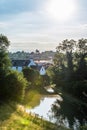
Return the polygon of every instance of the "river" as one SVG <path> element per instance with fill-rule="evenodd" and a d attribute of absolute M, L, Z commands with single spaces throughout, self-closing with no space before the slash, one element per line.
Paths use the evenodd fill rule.
<path fill-rule="evenodd" d="M 45 96 L 40 99 L 40 104 L 31 109 L 26 109 L 26 113 L 27 112 L 35 113 L 47 120 L 57 124 L 60 125 L 62 125 L 68 128 L 73 128 L 71 129 L 77 130 L 80 125 L 84 125 L 87 124 L 87 115 L 86 108 L 82 105 L 78 103 L 79 102 L 73 100 L 72 102 L 69 98 L 70 97 L 65 96 L 67 97 L 60 95 L 48 95 L 50 96 Z"/>
<path fill-rule="evenodd" d="M 40 99 L 40 104 L 32 109 L 26 109 L 27 112 L 30 112 L 35 113 L 41 116 L 45 119 L 49 121 L 51 121 L 50 116 L 52 115 L 51 110 L 52 105 L 53 105 L 56 100 L 57 99 L 61 98 L 60 99 L 62 98 L 56 95 L 53 96 L 46 96 L 42 97 L 41 101 Z"/>

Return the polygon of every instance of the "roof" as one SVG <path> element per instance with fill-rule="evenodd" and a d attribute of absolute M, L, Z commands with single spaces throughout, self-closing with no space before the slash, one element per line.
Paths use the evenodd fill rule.
<path fill-rule="evenodd" d="M 38 68 L 37 69 L 40 71 L 42 67 L 44 67 L 45 70 L 45 67 L 44 66 L 40 65 L 36 67 Z"/>
<path fill-rule="evenodd" d="M 32 61 L 28 60 L 12 60 L 12 65 L 15 66 L 28 66 L 28 64 Z"/>

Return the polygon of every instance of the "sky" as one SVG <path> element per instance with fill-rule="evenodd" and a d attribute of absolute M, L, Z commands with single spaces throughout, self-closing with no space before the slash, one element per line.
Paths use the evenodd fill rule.
<path fill-rule="evenodd" d="M 10 41 L 10 44 L 9 51 L 33 51 L 37 49 L 41 51 L 55 50 L 55 49 L 59 43 L 66 39 L 72 39 L 77 40 L 83 38 L 87 38 L 87 0 L 0 0 L 0 34 L 6 35 Z"/>

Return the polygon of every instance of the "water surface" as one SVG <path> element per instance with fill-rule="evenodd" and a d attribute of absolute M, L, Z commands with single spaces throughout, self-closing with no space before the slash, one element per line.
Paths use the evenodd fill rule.
<path fill-rule="evenodd" d="M 67 97 L 56 95 L 52 95 L 54 96 L 44 96 L 42 99 L 41 97 L 40 104 L 32 109 L 26 109 L 27 112 L 35 113 L 47 120 L 57 124 L 60 125 L 66 126 L 68 128 L 73 128 L 74 130 L 78 130 L 76 129 L 81 125 L 83 125 L 87 123 L 87 111 L 86 113 L 87 108 L 85 108 L 85 106 L 78 103 L 79 102 L 72 101 Z"/>

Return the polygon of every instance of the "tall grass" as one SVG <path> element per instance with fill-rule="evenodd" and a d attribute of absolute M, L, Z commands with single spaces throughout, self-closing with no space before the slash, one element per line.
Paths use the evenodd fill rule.
<path fill-rule="evenodd" d="M 7 103 L 9 104 L 5 104 L 0 107 L 0 130 L 68 130 L 65 128 L 59 127 L 47 121 L 43 120 L 43 119 L 36 116 L 31 116 L 33 115 L 28 114 L 24 111 L 19 106 L 17 103 L 15 108 L 14 105 L 14 103 Z"/>

